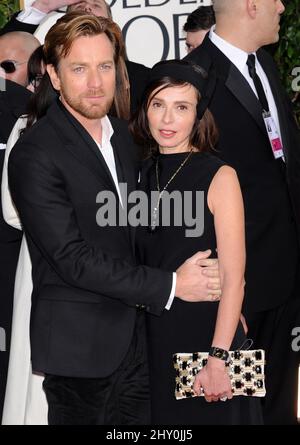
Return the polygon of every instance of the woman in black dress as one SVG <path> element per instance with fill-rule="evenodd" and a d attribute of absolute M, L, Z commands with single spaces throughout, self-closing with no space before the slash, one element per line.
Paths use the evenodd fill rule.
<path fill-rule="evenodd" d="M 155 203 L 149 205 L 149 227 L 137 228 L 137 241 L 140 263 L 173 271 L 185 260 L 198 251 L 210 249 L 214 257 L 218 253 L 222 292 L 221 300 L 213 302 L 188 303 L 175 297 L 169 310 L 165 310 L 161 317 L 147 316 L 150 377 L 152 405 L 152 423 L 160 424 L 260 424 L 261 420 L 259 401 L 252 397 L 232 397 L 231 384 L 225 368 L 227 350 L 240 348 L 245 340 L 245 334 L 240 320 L 244 289 L 245 245 L 243 204 L 240 187 L 235 171 L 209 152 L 216 142 L 217 132 L 212 115 L 207 109 L 208 98 L 201 100 L 200 92 L 212 90 L 212 79 L 206 79 L 203 70 L 199 67 L 183 61 L 159 62 L 153 67 L 140 111 L 132 121 L 131 128 L 136 140 L 149 148 L 148 159 L 144 161 L 141 176 L 141 188 Z M 203 388 L 204 397 L 176 400 L 174 395 L 175 387 L 175 372 L 172 365 L 172 357 L 175 352 L 211 351 L 207 364 L 196 376 L 194 388 L 197 393 Z M 172 193 L 175 203 L 165 198 Z"/>

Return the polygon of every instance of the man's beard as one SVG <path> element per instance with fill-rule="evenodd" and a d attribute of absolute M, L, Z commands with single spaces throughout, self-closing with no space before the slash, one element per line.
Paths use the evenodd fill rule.
<path fill-rule="evenodd" d="M 61 85 L 61 93 L 65 101 L 71 108 L 84 117 L 88 119 L 98 119 L 102 118 L 107 115 L 111 107 L 113 102 L 113 98 L 101 101 L 101 103 L 85 103 L 84 100 L 89 97 L 101 96 L 105 95 L 102 90 L 89 90 L 84 96 L 80 95 L 76 97 L 70 96 Z"/>

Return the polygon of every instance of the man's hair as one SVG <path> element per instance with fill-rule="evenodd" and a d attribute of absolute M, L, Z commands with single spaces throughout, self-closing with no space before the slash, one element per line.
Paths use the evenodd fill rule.
<path fill-rule="evenodd" d="M 53 65 L 54 69 L 58 72 L 61 59 L 65 57 L 70 53 L 73 44 L 79 37 L 91 37 L 105 34 L 111 42 L 113 48 L 116 71 L 116 91 L 114 101 L 114 109 L 115 113 L 118 117 L 129 118 L 129 83 L 127 71 L 123 55 L 125 54 L 124 43 L 121 31 L 118 25 L 109 19 L 102 17 L 97 17 L 93 15 L 89 15 L 81 11 L 74 11 L 63 15 L 48 32 L 45 38 L 44 49 L 46 64 Z"/>
<path fill-rule="evenodd" d="M 189 15 L 185 24 L 183 28 L 185 32 L 194 32 L 202 30 L 207 30 L 211 28 L 215 23 L 215 16 L 214 11 L 212 6 L 200 6 Z"/>

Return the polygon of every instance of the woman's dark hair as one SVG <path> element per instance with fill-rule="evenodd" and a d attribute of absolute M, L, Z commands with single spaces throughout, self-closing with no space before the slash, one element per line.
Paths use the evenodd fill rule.
<path fill-rule="evenodd" d="M 39 119 L 45 115 L 47 110 L 53 101 L 57 96 L 57 94 L 53 88 L 49 77 L 47 73 L 44 74 L 46 65 L 43 46 L 39 46 L 32 54 L 28 62 L 28 82 L 34 86 L 34 93 L 31 97 L 27 109 L 27 124 L 23 132 L 32 127 L 35 121 Z"/>
<path fill-rule="evenodd" d="M 45 61 L 43 49 L 43 46 L 41 45 L 32 53 L 28 61 L 27 69 L 28 83 L 29 84 L 33 84 L 31 85 L 35 86 L 35 82 L 36 80 L 41 78 L 45 69 Z"/>
<path fill-rule="evenodd" d="M 26 130 L 30 128 L 37 120 L 43 117 L 46 113 L 49 107 L 58 96 L 57 92 L 54 89 L 50 80 L 48 73 L 46 72 L 43 77 L 35 92 L 31 97 L 29 102 L 28 109 Z"/>
<path fill-rule="evenodd" d="M 150 131 L 147 114 L 150 103 L 159 92 L 169 87 L 185 86 L 189 83 L 180 80 L 176 80 L 170 77 L 164 77 L 155 81 L 154 81 L 147 86 L 144 92 L 143 100 L 139 108 L 130 121 L 129 125 L 129 129 L 137 144 L 144 148 L 143 156 L 147 157 L 158 154 L 158 146 Z M 218 139 L 218 131 L 213 116 L 207 108 L 201 120 L 196 117 L 190 137 L 189 143 L 190 147 L 196 148 L 199 152 L 213 149 Z M 201 95 L 198 91 L 198 103 L 201 99 Z"/>

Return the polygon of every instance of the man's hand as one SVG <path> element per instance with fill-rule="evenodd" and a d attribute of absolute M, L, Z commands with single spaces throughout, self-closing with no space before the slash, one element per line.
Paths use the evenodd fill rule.
<path fill-rule="evenodd" d="M 220 281 L 218 266 L 218 259 L 209 259 L 211 252 L 210 250 L 203 252 L 198 252 L 183 263 L 177 270 L 177 280 L 175 294 L 177 297 L 185 301 L 193 302 L 202 301 L 215 301 L 220 299 L 221 292 Z"/>
<path fill-rule="evenodd" d="M 60 8 L 65 6 L 69 6 L 75 4 L 80 3 L 81 0 L 37 0 L 33 2 L 31 6 L 47 14 Z"/>

